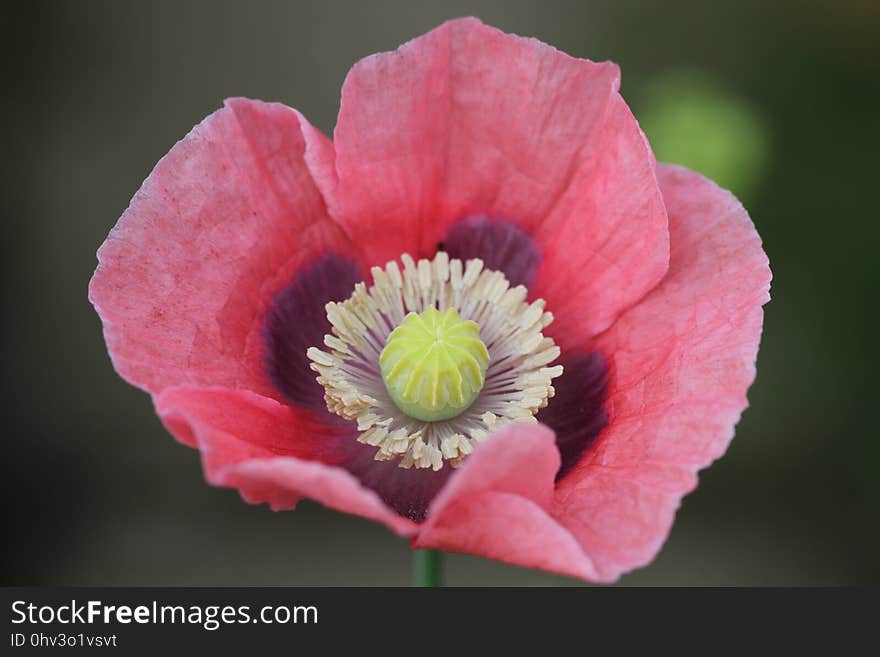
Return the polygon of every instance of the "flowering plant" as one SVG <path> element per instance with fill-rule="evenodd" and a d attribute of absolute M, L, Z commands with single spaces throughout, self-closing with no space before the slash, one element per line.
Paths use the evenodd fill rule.
<path fill-rule="evenodd" d="M 151 394 L 162 422 L 179 441 L 200 450 L 208 482 L 238 489 L 246 501 L 291 510 L 304 497 L 384 524 L 419 548 L 465 552 L 605 583 L 653 558 L 666 538 L 681 498 L 697 485 L 696 472 L 726 451 L 752 380 L 771 273 L 758 236 L 742 205 L 710 181 L 679 166 L 657 165 L 647 141 L 619 92 L 618 66 L 575 59 L 535 40 L 508 35 L 470 18 L 451 21 L 393 51 L 358 61 L 344 83 L 338 122 L 331 142 L 295 110 L 279 104 L 234 98 L 198 125 L 159 162 L 103 244 L 89 295 L 103 322 L 109 354 L 120 376 Z"/>

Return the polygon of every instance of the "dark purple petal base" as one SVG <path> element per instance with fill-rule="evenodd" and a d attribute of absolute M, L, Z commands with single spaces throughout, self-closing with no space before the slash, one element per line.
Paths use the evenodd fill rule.
<path fill-rule="evenodd" d="M 277 294 L 267 314 L 263 328 L 266 371 L 277 391 L 291 404 L 330 415 L 326 408 L 323 388 L 316 380 L 316 375 L 310 368 L 306 353 L 309 347 L 323 345 L 324 335 L 330 332 L 331 326 L 326 317 L 325 305 L 331 301 L 343 301 L 350 296 L 356 283 L 362 280 L 357 263 L 334 254 L 325 254 L 298 272 L 290 284 Z"/>
<path fill-rule="evenodd" d="M 546 407 L 537 414 L 536 418 L 554 430 L 561 457 L 561 465 L 556 480 L 565 476 L 580 459 L 608 423 L 608 414 L 604 406 L 607 390 L 608 367 L 604 359 L 597 351 L 587 355 L 563 357 L 560 361 L 564 369 L 563 375 L 554 380 L 555 395 Z"/>
<path fill-rule="evenodd" d="M 466 260 L 479 257 L 487 268 L 503 272 L 512 286 L 521 285 L 530 286 L 534 281 L 541 260 L 537 245 L 523 230 L 509 222 L 490 219 L 484 216 L 472 216 L 464 219 L 451 226 L 440 245 L 453 258 Z"/>

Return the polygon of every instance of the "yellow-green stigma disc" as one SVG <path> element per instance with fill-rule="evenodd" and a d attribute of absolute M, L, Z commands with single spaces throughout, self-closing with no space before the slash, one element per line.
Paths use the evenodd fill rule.
<path fill-rule="evenodd" d="M 479 327 L 475 322 L 462 319 L 454 308 L 449 308 L 441 312 L 432 306 L 421 313 L 410 312 L 400 325 L 390 333 L 380 357 L 381 374 L 388 392 L 399 409 L 411 417 L 428 422 L 447 420 L 457 416 L 472 404 L 483 387 L 489 360 L 488 350 L 480 338 Z"/>

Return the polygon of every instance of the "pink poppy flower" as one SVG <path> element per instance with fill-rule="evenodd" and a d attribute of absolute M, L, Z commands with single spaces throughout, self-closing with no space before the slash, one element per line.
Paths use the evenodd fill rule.
<path fill-rule="evenodd" d="M 198 125 L 159 162 L 103 244 L 88 294 L 101 318 L 112 363 L 123 378 L 151 394 L 163 423 L 179 441 L 200 450 L 209 483 L 237 488 L 246 501 L 291 510 L 302 497 L 383 523 L 417 547 L 464 552 L 605 583 L 652 560 L 666 538 L 682 496 L 697 486 L 697 471 L 725 453 L 752 382 L 770 276 L 767 258 L 747 213 L 731 194 L 683 167 L 656 164 L 647 141 L 619 92 L 619 67 L 572 58 L 536 40 L 507 35 L 474 19 L 453 20 L 391 52 L 371 56 L 355 64 L 345 82 L 332 142 L 295 110 L 279 104 L 234 98 Z M 416 353 L 419 334 L 449 347 L 447 352 Z"/>

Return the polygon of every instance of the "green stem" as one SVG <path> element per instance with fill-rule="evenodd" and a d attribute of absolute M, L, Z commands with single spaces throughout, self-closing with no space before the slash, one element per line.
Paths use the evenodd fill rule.
<path fill-rule="evenodd" d="M 442 586 L 442 553 L 438 550 L 414 550 L 414 572 L 415 586 L 420 587 L 438 587 Z"/>

